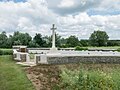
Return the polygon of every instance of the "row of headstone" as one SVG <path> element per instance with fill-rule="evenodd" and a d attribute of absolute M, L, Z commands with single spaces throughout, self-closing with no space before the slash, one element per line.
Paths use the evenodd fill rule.
<path fill-rule="evenodd" d="M 47 53 L 50 51 L 45 51 L 44 53 L 44 50 L 40 51 L 38 52 L 40 53 L 36 53 L 35 54 L 33 49 L 33 52 L 26 49 L 28 48 L 25 46 L 17 46 L 15 47 L 14 45 L 13 50 L 14 60 L 16 60 L 22 62 L 30 62 L 30 53 L 34 53 L 34 58 L 34 62 L 39 63 L 47 64 L 47 57 L 50 56 L 50 57 L 58 55 L 59 57 L 66 56 L 95 56 L 99 55 L 104 56 L 116 56 L 114 55 L 119 56 L 120 56 L 120 53 L 116 51 L 116 52 L 111 51 L 107 52 L 101 51 L 56 51 L 59 53 L 55 54 L 57 53 L 51 54 L 53 53 Z"/>
<path fill-rule="evenodd" d="M 29 53 L 27 53 L 28 51 L 27 52 L 27 47 L 25 46 L 13 46 L 13 56 L 14 60 L 24 62 L 29 62 L 30 60 Z"/>

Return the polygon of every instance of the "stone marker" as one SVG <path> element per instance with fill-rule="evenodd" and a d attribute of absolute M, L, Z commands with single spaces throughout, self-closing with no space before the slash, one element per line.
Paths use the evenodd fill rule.
<path fill-rule="evenodd" d="M 55 45 L 55 30 L 58 28 L 55 28 L 55 24 L 53 24 L 51 29 L 52 31 L 52 48 L 50 48 L 50 53 L 57 53 L 58 50 L 57 49 Z"/>

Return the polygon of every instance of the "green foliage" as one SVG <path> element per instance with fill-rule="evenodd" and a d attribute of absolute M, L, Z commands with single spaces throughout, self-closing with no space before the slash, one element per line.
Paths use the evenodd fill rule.
<path fill-rule="evenodd" d="M 29 43 L 28 47 L 32 48 L 35 47 L 39 47 L 39 45 L 33 40 L 32 39 Z"/>
<path fill-rule="evenodd" d="M 84 47 L 89 46 L 89 40 L 80 40 L 81 47 L 82 46 Z"/>
<path fill-rule="evenodd" d="M 7 47 L 6 43 L 7 45 L 8 36 L 7 38 L 6 32 L 2 32 L 0 35 L 0 48 L 6 48 Z"/>
<path fill-rule="evenodd" d="M 66 39 L 62 38 L 61 40 L 61 36 L 57 34 L 55 34 L 55 39 L 56 43 L 55 41 L 56 47 L 61 47 L 62 43 L 63 45 L 65 41 L 64 40 Z M 47 43 L 44 43 L 44 47 L 51 47 L 52 45 L 52 36 L 45 36 L 44 38 L 43 36 L 43 40 Z"/>
<path fill-rule="evenodd" d="M 3 55 L 3 51 L 1 49 L 0 51 L 0 55 Z"/>
<path fill-rule="evenodd" d="M 44 36 L 44 37 L 39 33 L 36 34 L 33 38 L 27 33 L 21 33 L 18 31 L 16 32 L 14 32 L 14 34 L 9 36 L 9 38 L 6 33 L 7 32 L 4 32 L 0 33 L 0 48 L 12 48 L 13 45 L 25 45 L 31 48 L 34 47 L 32 48 L 37 47 L 45 47 L 49 48 L 48 47 L 50 48 L 52 45 L 52 36 Z M 81 40 L 79 41 L 78 37 L 74 36 L 70 36 L 67 38 L 62 38 L 60 35 L 56 34 L 56 40 L 55 44 L 56 42 L 56 47 L 63 48 L 75 47 L 77 46 L 86 47 L 91 45 L 92 46 L 120 46 L 120 40 L 108 40 L 109 37 L 108 36 L 106 32 L 102 31 L 94 31 L 94 33 L 92 33 L 89 39 L 90 40 Z"/>
<path fill-rule="evenodd" d="M 75 50 L 80 51 L 84 50 L 88 50 L 88 48 L 77 46 L 76 45 Z"/>
<path fill-rule="evenodd" d="M 30 53 L 30 59 L 34 59 L 35 55 L 35 54 Z"/>
<path fill-rule="evenodd" d="M 59 47 L 64 48 L 68 48 L 69 46 L 65 44 L 63 44 Z"/>
<path fill-rule="evenodd" d="M 64 48 L 68 48 L 67 44 L 65 43 L 67 43 L 67 39 L 63 38 L 60 38 L 59 42 L 60 40 L 60 43 L 58 47 Z"/>
<path fill-rule="evenodd" d="M 120 52 L 120 48 L 118 48 L 117 51 Z"/>
<path fill-rule="evenodd" d="M 99 31 L 94 31 L 91 35 L 89 39 L 90 41 L 90 45 L 93 46 L 107 46 L 107 42 L 109 37 L 105 31 L 101 31 L 97 30 Z"/>
<path fill-rule="evenodd" d="M 14 35 L 10 38 L 12 38 L 13 45 L 28 45 L 32 38 L 28 33 L 21 33 L 17 31 L 18 32 L 14 32 Z"/>
<path fill-rule="evenodd" d="M 36 33 L 35 37 L 33 39 L 35 42 L 36 43 L 40 46 L 38 47 L 43 47 L 43 46 L 45 42 L 43 39 L 42 35 L 38 33 L 39 34 Z"/>
<path fill-rule="evenodd" d="M 101 71 L 97 71 L 93 72 L 92 70 L 92 72 L 82 71 L 76 72 L 78 71 L 71 71 L 66 69 L 64 70 L 63 70 L 61 75 L 60 75 L 62 80 L 61 84 L 61 88 L 63 88 L 65 90 L 117 90 L 117 87 L 114 81 L 113 82 L 113 78 L 109 75 Z"/>
<path fill-rule="evenodd" d="M 12 55 L 13 53 L 13 51 L 11 50 L 6 50 L 2 49 L 1 51 L 0 49 L 0 55 Z"/>
<path fill-rule="evenodd" d="M 109 40 L 107 44 L 107 46 L 120 46 L 120 40 Z"/>
<path fill-rule="evenodd" d="M 71 36 L 67 38 L 67 43 L 66 44 L 70 47 L 74 47 L 79 45 L 79 41 L 77 37 L 75 36 Z"/>

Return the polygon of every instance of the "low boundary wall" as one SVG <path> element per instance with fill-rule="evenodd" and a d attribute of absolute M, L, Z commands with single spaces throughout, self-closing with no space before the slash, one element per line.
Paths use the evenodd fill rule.
<path fill-rule="evenodd" d="M 47 64 L 60 64 L 75 63 L 111 63 L 112 64 L 113 63 L 120 64 L 120 56 L 66 56 L 62 57 L 47 57 Z"/>

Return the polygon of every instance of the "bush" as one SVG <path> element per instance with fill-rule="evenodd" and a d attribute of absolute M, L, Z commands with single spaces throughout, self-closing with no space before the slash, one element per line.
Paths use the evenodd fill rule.
<path fill-rule="evenodd" d="M 88 48 L 80 47 L 81 46 L 77 46 L 76 45 L 75 50 L 80 51 L 84 50 L 88 50 Z"/>
<path fill-rule="evenodd" d="M 87 72 L 83 71 L 85 72 L 82 71 L 78 72 L 72 71 L 65 69 L 67 70 L 64 70 L 60 76 L 61 76 L 62 80 L 61 85 L 60 87 L 64 89 L 62 90 L 115 90 L 117 89 L 115 83 L 114 81 L 113 83 L 113 80 L 111 76 L 101 71 L 100 73 L 100 71 L 92 72 Z"/>
<path fill-rule="evenodd" d="M 66 44 L 63 44 L 59 47 L 62 48 L 67 48 L 70 47 Z"/>
<path fill-rule="evenodd" d="M 2 49 L 4 50 L 0 50 L 0 55 L 12 55 L 13 53 L 13 51 L 11 50 L 6 50 Z"/>
<path fill-rule="evenodd" d="M 3 55 L 3 50 L 0 50 L 0 55 Z"/>
<path fill-rule="evenodd" d="M 118 48 L 117 51 L 120 52 L 120 48 Z"/>

